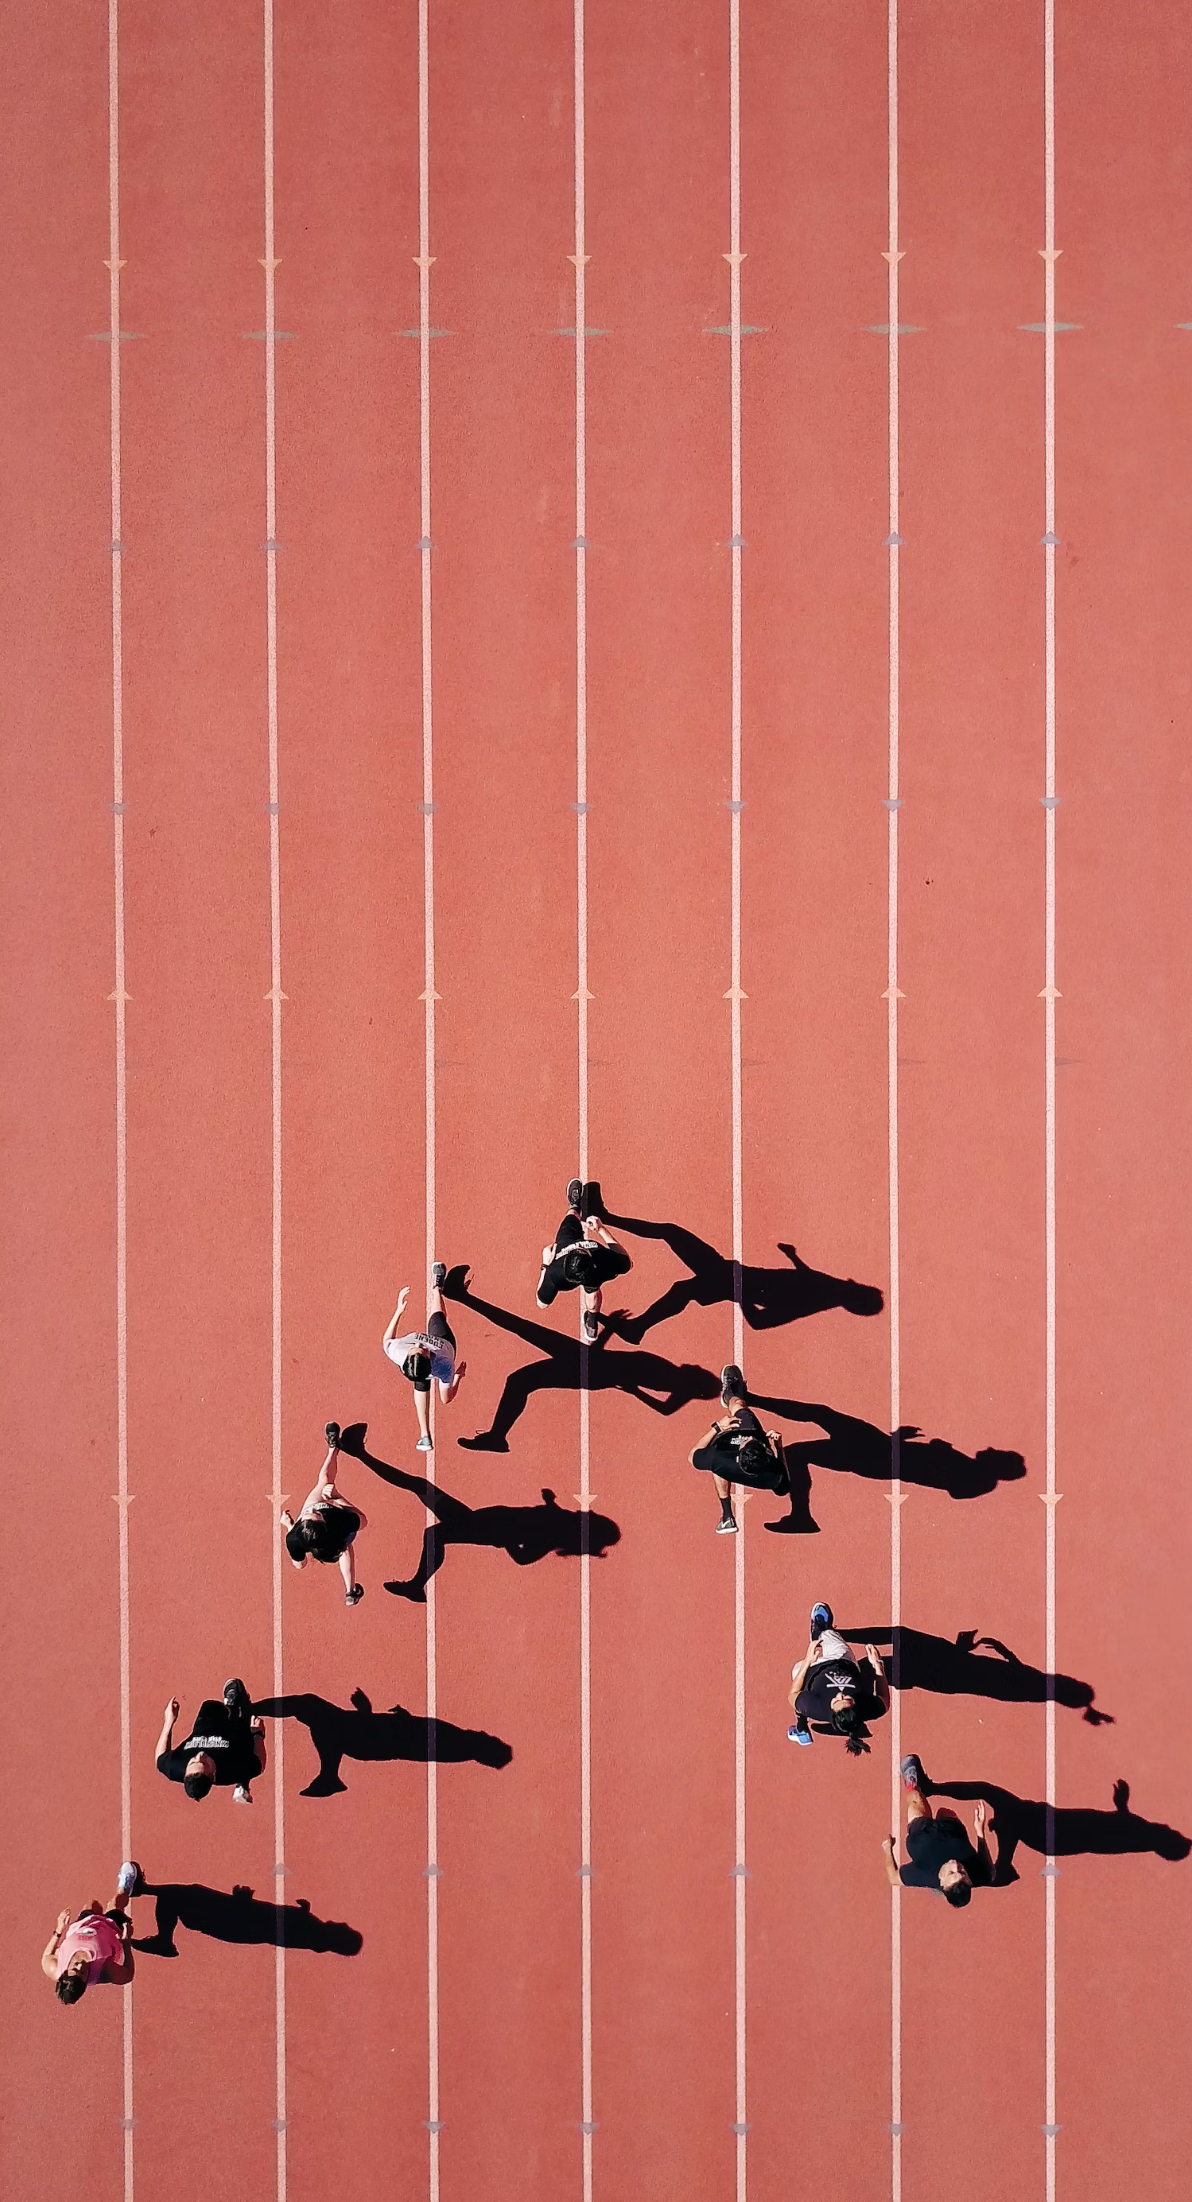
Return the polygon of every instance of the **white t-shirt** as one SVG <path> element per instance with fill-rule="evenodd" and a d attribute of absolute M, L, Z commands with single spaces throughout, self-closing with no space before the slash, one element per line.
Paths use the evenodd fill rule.
<path fill-rule="evenodd" d="M 442 1339 L 434 1339 L 423 1333 L 412 1333 L 405 1336 L 391 1339 L 385 1343 L 384 1352 L 399 1367 L 411 1354 L 427 1355 L 431 1362 L 431 1377 L 445 1385 L 451 1382 L 454 1371 L 454 1352 L 450 1345 Z"/>

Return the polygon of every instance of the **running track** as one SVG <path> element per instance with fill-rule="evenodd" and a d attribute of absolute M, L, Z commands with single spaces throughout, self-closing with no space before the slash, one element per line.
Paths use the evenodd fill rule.
<path fill-rule="evenodd" d="M 1056 1806 L 1107 1809 L 1120 1776 L 1140 1816 L 1192 1832 L 1186 1726 L 1190 1256 L 1186 1171 L 1190 494 L 1192 32 L 1177 8 L 901 6 L 893 73 L 882 6 L 741 4 L 735 63 L 729 1 L 429 10 L 423 184 L 430 255 L 421 311 L 419 9 L 277 2 L 266 118 L 266 18 L 242 7 L 65 3 L 5 18 L 3 470 L 5 1354 L 11 1526 L 5 1621 L 5 2192 L 46 2202 L 169 2197 L 790 2197 L 1183 2197 L 1189 2176 L 1190 1869 L 1152 1855 L 1018 1856 L 1019 1881 L 964 1914 L 885 1889 L 889 1730 L 865 1763 L 787 1748 L 785 1681 L 816 1594 L 847 1624 L 889 1625 L 896 1550 L 903 1623 L 948 1639 L 972 1627 L 1086 1680 L 1114 1727 L 1054 1708 Z M 744 1339 L 753 1389 L 890 1427 L 892 1376 L 905 1426 L 1024 1457 L 1026 1475 L 966 1502 L 905 1479 L 812 1469 L 816 1540 L 766 1538 L 756 1500 L 734 1548 L 684 1465 L 708 1407 L 664 1419 L 609 1390 L 590 1396 L 590 1492 L 623 1532 L 609 1557 L 515 1569 L 499 1551 L 453 1548 L 436 1583 L 431 1643 L 438 1717 L 511 1743 L 508 1769 L 461 1763 L 426 1767 L 345 1763 L 346 1794 L 310 1800 L 311 1738 L 278 1722 L 251 1818 L 216 1797 L 196 1816 L 150 1766 L 162 1706 L 243 1673 L 258 1698 L 285 1689 L 427 1712 L 428 1623 L 380 1582 L 414 1567 L 421 1510 L 350 1463 L 368 1597 L 348 1616 L 326 1580 L 276 1575 L 270 1492 L 308 1489 L 327 1416 L 368 1422 L 372 1451 L 409 1471 L 413 1417 L 377 1346 L 401 1282 L 422 1290 L 430 1184 L 437 1246 L 490 1301 L 525 1314 L 587 1107 L 590 1167 L 617 1213 L 680 1222 L 732 1255 L 736 1075 L 743 1254 L 882 1286 L 882 1318 L 831 1311 Z M 150 1879 L 252 1888 L 363 1933 L 359 1956 L 235 1946 L 180 1928 L 176 1964 L 142 1956 L 133 1993 L 59 2011 L 35 1964 L 58 1907 L 107 1890 L 126 1810 Z M 582 1490 L 577 1394 L 538 1393 L 502 1454 L 459 1451 L 525 1353 L 464 1308 L 465 1393 L 440 1428 L 435 1472 L 472 1505 Z M 901 1733 L 936 1776 L 1047 1799 L 1046 1709 L 908 1690 Z M 1047 677 L 1055 678 L 1054 1377 L 1048 1381 Z M 714 1370 L 734 1349 L 723 1303 L 660 1325 L 651 1349 Z M 591 1960 L 583 1964 L 581 1584 L 590 1581 Z M 681 1272 L 661 1243 L 638 1239 L 626 1299 L 641 1308 Z M 741 1059 L 733 1047 L 731 818 L 740 819 Z M 1045 397 L 1050 111 L 1056 312 L 1054 438 Z M 732 800 L 733 560 L 740 572 L 741 801 Z M 277 826 L 271 821 L 268 562 L 275 567 Z M 577 829 L 577 642 L 583 637 L 588 814 Z M 587 921 L 588 1052 L 577 1084 L 577 919 Z M 275 364 L 276 535 L 268 539 L 266 352 Z M 124 807 L 113 822 L 113 671 L 119 675 Z M 1054 1413 L 1055 1587 L 1047 1574 L 1049 1390 Z M 428 851 L 434 922 L 433 1023 L 424 1009 Z M 740 307 L 731 274 L 734 147 L 740 186 Z M 575 251 L 588 337 L 577 407 Z M 263 269 L 269 147 L 276 285 Z M 730 549 L 735 434 L 744 547 Z M 576 30 L 584 69 L 577 234 Z M 1050 440 L 1058 543 L 1043 546 Z M 575 551 L 578 433 L 588 550 Z"/>

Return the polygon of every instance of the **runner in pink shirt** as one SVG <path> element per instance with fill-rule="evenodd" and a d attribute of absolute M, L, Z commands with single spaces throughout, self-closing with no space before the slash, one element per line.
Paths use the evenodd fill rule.
<path fill-rule="evenodd" d="M 54 1983 L 56 1995 L 63 2004 L 74 2004 L 92 1983 L 124 1984 L 132 1980 L 135 1960 L 128 1940 L 131 1924 L 128 1914 L 130 1899 L 144 1890 L 144 1875 L 136 1861 L 128 1861 L 120 1867 L 116 1891 L 105 1911 L 95 1899 L 72 1922 L 70 1912 L 63 1909 L 41 1959 L 42 1972 Z"/>

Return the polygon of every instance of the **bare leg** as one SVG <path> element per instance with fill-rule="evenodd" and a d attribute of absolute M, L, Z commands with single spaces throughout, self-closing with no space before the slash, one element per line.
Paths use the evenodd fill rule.
<path fill-rule="evenodd" d="M 454 1399 L 467 1368 L 466 1361 L 462 1361 L 455 1367 L 450 1383 L 445 1385 L 440 1382 L 439 1389 L 440 1400 L 443 1405 L 450 1405 Z"/>
<path fill-rule="evenodd" d="M 346 1550 L 339 1555 L 338 1565 L 348 1596 L 352 1592 L 355 1586 L 354 1559 L 353 1547 L 349 1546 Z"/>
<path fill-rule="evenodd" d="M 920 1818 L 932 1819 L 933 1815 L 931 1807 L 921 1790 L 915 1788 L 907 1792 L 907 1817 L 908 1825 Z"/>
<path fill-rule="evenodd" d="M 429 1391 L 415 1390 L 414 1400 L 420 1435 L 425 1437 L 429 1435 Z"/>

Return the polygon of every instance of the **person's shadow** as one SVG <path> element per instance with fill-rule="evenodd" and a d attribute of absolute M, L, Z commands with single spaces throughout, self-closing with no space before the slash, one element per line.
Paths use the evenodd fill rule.
<path fill-rule="evenodd" d="M 1090 1724 L 1112 1724 L 1113 1716 L 1094 1708 L 1094 1686 L 1064 1674 L 1051 1674 L 1020 1660 L 1003 1642 L 970 1630 L 959 1632 L 954 1641 L 904 1626 L 893 1629 L 888 1626 L 843 1628 L 839 1631 L 851 1643 L 891 1644 L 891 1654 L 883 1660 L 888 1679 L 902 1693 L 915 1688 L 938 1694 L 978 1696 L 995 1702 L 1044 1703 L 1051 1701 L 1068 1708 L 1079 1709 Z"/>
<path fill-rule="evenodd" d="M 503 1551 L 519 1566 L 533 1565 L 548 1556 L 575 1557 L 585 1553 L 601 1559 L 620 1538 L 620 1528 L 611 1518 L 587 1509 L 568 1510 L 559 1506 L 552 1490 L 542 1489 L 542 1505 L 469 1507 L 428 1480 L 400 1470 L 372 1456 L 366 1446 L 367 1424 L 359 1423 L 341 1432 L 340 1448 L 366 1464 L 384 1481 L 415 1496 L 438 1520 L 425 1530 L 420 1566 L 411 1580 L 386 1582 L 385 1587 L 391 1593 L 424 1602 L 426 1584 L 441 1566 L 449 1545 L 485 1546 Z"/>
<path fill-rule="evenodd" d="M 544 1358 L 517 1369 L 507 1379 L 489 1430 L 456 1440 L 465 1449 L 508 1452 L 508 1435 L 534 1393 L 545 1390 L 619 1390 L 665 1417 L 694 1401 L 719 1399 L 719 1379 L 699 1365 L 679 1364 L 642 1350 L 617 1351 L 601 1343 L 589 1348 L 573 1338 L 511 1312 L 474 1294 L 467 1285 L 467 1264 L 455 1266 L 442 1286 L 443 1296 L 472 1309 L 539 1352 Z"/>
<path fill-rule="evenodd" d="M 319 1773 L 301 1793 L 314 1798 L 345 1792 L 346 1785 L 340 1777 L 341 1760 L 346 1757 L 361 1762 L 402 1761 L 448 1763 L 476 1762 L 498 1770 L 508 1765 L 513 1755 L 511 1745 L 485 1732 L 464 1730 L 447 1721 L 417 1716 L 397 1705 L 379 1714 L 361 1689 L 352 1692 L 350 1711 L 312 1693 L 295 1693 L 256 1702 L 253 1711 L 267 1718 L 293 1718 L 307 1727 L 319 1758 Z"/>
<path fill-rule="evenodd" d="M 779 1241 L 778 1248 L 790 1266 L 769 1268 L 748 1264 L 737 1265 L 696 1234 L 677 1224 L 609 1214 L 600 1202 L 600 1212 L 611 1229 L 664 1241 L 691 1274 L 675 1282 L 643 1312 L 635 1316 L 619 1309 L 605 1318 L 605 1327 L 628 1342 L 639 1345 L 649 1329 L 681 1313 L 694 1304 L 702 1307 L 739 1301 L 746 1324 L 755 1331 L 781 1327 L 813 1314 L 839 1308 L 860 1316 L 875 1316 L 884 1308 L 880 1289 L 820 1272 L 801 1261 L 794 1247 Z"/>
<path fill-rule="evenodd" d="M 257 1898 L 251 1888 L 239 1884 L 228 1893 L 198 1884 L 147 1884 L 144 1893 L 156 1899 L 156 1933 L 151 1937 L 133 1940 L 132 1948 L 139 1953 L 170 1958 L 179 1956 L 174 1937 L 178 1926 L 227 1943 L 277 1946 L 354 1957 L 363 1946 L 363 1935 L 350 1925 L 319 1919 L 304 1898 L 286 1906 Z"/>
<path fill-rule="evenodd" d="M 927 1795 L 942 1794 L 962 1801 L 983 1799 L 991 1808 L 993 1829 L 998 1837 L 998 1854 L 992 1885 L 1006 1886 L 1019 1878 L 1013 1862 L 1019 1843 L 1045 1857 L 1152 1853 L 1172 1863 L 1187 1858 L 1192 1848 L 1192 1839 L 1165 1824 L 1148 1821 L 1131 1811 L 1129 1784 L 1121 1778 L 1113 1784 L 1113 1809 L 1049 1807 L 1046 1803 L 1023 1799 L 989 1782 L 924 1781 Z"/>
<path fill-rule="evenodd" d="M 818 1426 L 823 1435 L 808 1441 L 785 1443 L 785 1454 L 791 1486 L 790 1515 L 764 1526 L 778 1533 L 795 1534 L 815 1533 L 818 1527 L 811 1514 L 811 1468 L 820 1467 L 887 1484 L 894 1479 L 947 1493 L 952 1499 L 963 1500 L 990 1495 L 1001 1482 L 1020 1480 L 1027 1474 L 1024 1458 L 1019 1452 L 984 1447 L 971 1457 L 941 1438 L 925 1440 L 917 1426 L 902 1426 L 892 1435 L 875 1425 L 822 1404 L 750 1393 L 750 1402 L 756 1411 Z"/>

